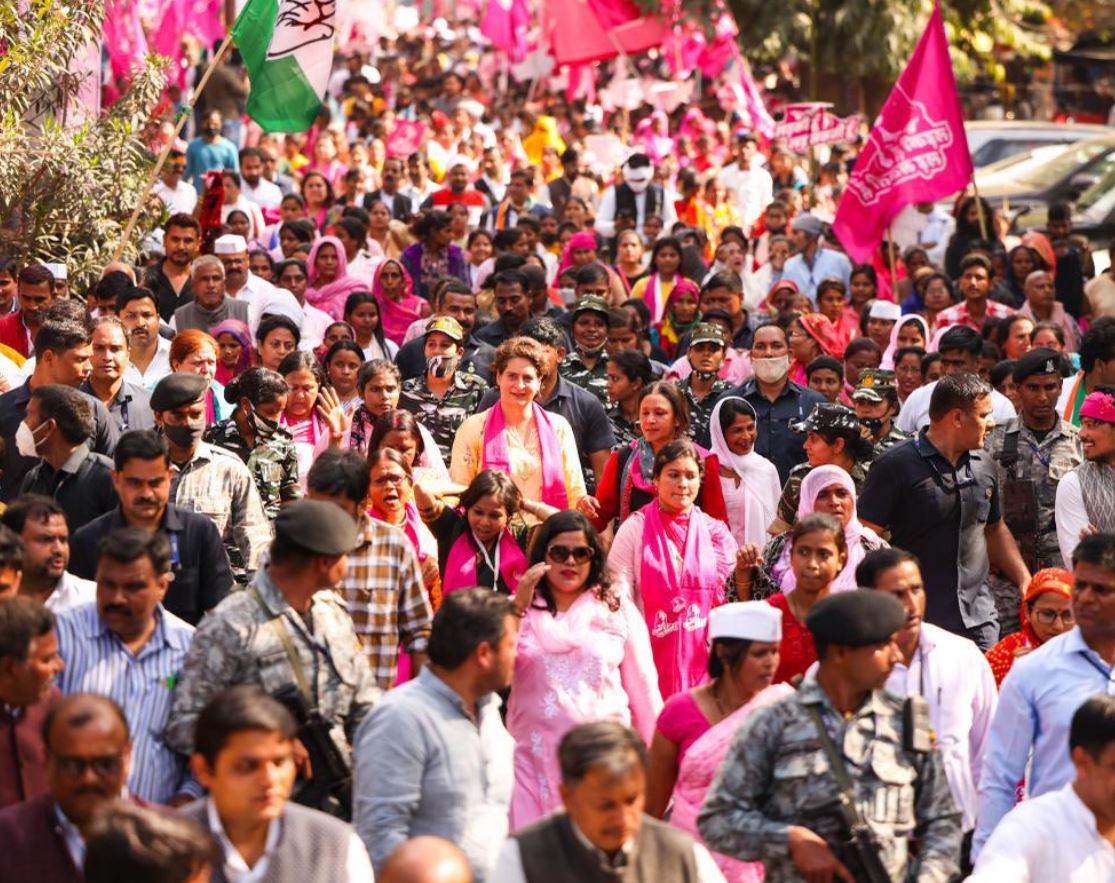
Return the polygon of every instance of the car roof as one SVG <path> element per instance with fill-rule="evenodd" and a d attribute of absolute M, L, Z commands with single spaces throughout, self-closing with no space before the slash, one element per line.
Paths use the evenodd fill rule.
<path fill-rule="evenodd" d="M 1001 130 L 1005 132 L 1017 131 L 1056 132 L 1063 134 L 1074 131 L 1087 133 L 1092 136 L 1115 132 L 1112 128 L 1104 125 L 1075 123 L 1068 124 L 1040 121 L 1012 120 L 977 120 L 965 122 L 965 129 L 978 131 L 985 130 Z"/>

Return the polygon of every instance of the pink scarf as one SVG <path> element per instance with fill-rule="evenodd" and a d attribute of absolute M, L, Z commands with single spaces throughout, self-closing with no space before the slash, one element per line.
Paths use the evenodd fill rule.
<path fill-rule="evenodd" d="M 561 448 L 548 413 L 535 401 L 532 405 L 533 417 L 538 434 L 541 457 L 542 481 L 542 502 L 562 510 L 567 509 L 569 504 L 562 464 Z M 510 454 L 505 437 L 505 417 L 501 406 L 498 402 L 490 409 L 484 428 L 481 469 L 498 469 L 511 476 Z"/>
<path fill-rule="evenodd" d="M 792 694 L 795 690 L 788 684 L 776 684 L 763 689 L 746 704 L 708 730 L 693 743 L 681 762 L 673 795 L 673 806 L 670 823 L 700 840 L 697 818 L 711 784 L 739 730 L 750 716 L 759 709 Z M 712 851 L 714 858 L 728 883 L 761 883 L 763 876 L 762 863 L 745 863 Z"/>
<path fill-rule="evenodd" d="M 479 585 L 477 574 L 479 560 L 486 550 L 482 551 L 480 544 L 465 522 L 467 527 L 455 541 L 447 557 L 442 586 L 444 593 Z M 492 588 L 498 591 L 498 576 L 502 578 L 508 590 L 514 594 L 520 577 L 529 566 L 527 558 L 509 530 L 504 529 L 499 536 L 493 561 L 498 569 L 497 582 Z M 462 518 L 468 517 L 462 512 Z"/>
<path fill-rule="evenodd" d="M 342 320 L 345 302 L 349 295 L 357 291 L 367 291 L 369 286 L 363 281 L 348 275 L 348 264 L 344 249 L 339 239 L 333 236 L 324 236 L 316 242 L 312 248 L 307 262 L 308 272 L 308 286 L 306 290 L 306 299 L 310 304 L 327 313 L 335 320 Z M 330 283 L 320 284 L 316 266 L 317 257 L 321 248 L 328 244 L 334 246 L 338 263 L 335 277 Z"/>
<path fill-rule="evenodd" d="M 724 602 L 724 584 L 727 574 L 722 574 L 717 566 L 709 524 L 712 519 L 695 506 L 687 513 L 665 518 L 656 500 L 643 508 L 644 518 L 639 586 L 663 699 L 697 686 L 705 679 L 708 656 L 707 629 L 709 611 Z M 677 568 L 674 559 L 674 549 L 682 550 L 681 568 Z"/>
<path fill-rule="evenodd" d="M 572 265 L 572 251 L 577 250 L 596 249 L 597 245 L 595 233 L 591 231 L 582 231 L 572 235 L 568 241 L 562 253 L 556 273 L 555 280 L 566 269 Z"/>
<path fill-rule="evenodd" d="M 382 261 L 376 268 L 372 283 L 371 289 L 379 307 L 381 327 L 385 338 L 401 346 L 407 331 L 413 322 L 421 317 L 422 306 L 427 303 L 425 299 L 413 293 L 413 284 L 410 276 L 400 262 L 393 259 Z M 381 280 L 381 273 L 386 265 L 395 265 L 403 275 L 404 285 L 404 296 L 397 301 L 388 296 L 384 292 Z"/>
<path fill-rule="evenodd" d="M 659 324 L 665 315 L 668 297 L 663 295 L 662 282 L 657 272 L 649 276 L 643 292 L 643 299 L 650 310 L 653 324 Z M 676 286 L 680 277 L 676 276 L 672 284 Z M 671 296 L 673 289 L 671 287 Z"/>
<path fill-rule="evenodd" d="M 430 531 L 421 520 L 414 502 L 409 502 L 405 504 L 405 520 L 403 525 L 393 525 L 403 530 L 415 551 L 417 557 L 420 562 L 432 557 L 436 560 L 438 550 L 435 539 Z M 368 512 L 373 518 L 388 524 L 392 524 L 383 513 L 375 507 L 371 507 Z"/>

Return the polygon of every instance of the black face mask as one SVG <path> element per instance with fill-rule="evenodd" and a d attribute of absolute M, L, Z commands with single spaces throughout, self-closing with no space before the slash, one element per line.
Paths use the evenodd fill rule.
<path fill-rule="evenodd" d="M 540 242 L 547 247 L 554 245 L 558 240 L 559 233 L 553 232 L 542 232 L 540 235 Z"/>
<path fill-rule="evenodd" d="M 203 132 L 206 136 L 213 137 L 219 135 L 221 131 L 219 127 L 204 127 Z"/>
<path fill-rule="evenodd" d="M 872 437 L 878 436 L 882 431 L 884 424 L 883 418 L 860 418 L 860 424 L 870 433 Z"/>
<path fill-rule="evenodd" d="M 203 420 L 200 424 L 172 425 L 164 424 L 162 428 L 163 433 L 168 440 L 177 447 L 183 449 L 191 449 L 200 441 L 205 430 L 205 424 Z"/>

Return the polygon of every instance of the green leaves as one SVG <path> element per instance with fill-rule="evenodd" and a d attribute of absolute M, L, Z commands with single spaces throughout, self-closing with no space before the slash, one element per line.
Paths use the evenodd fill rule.
<path fill-rule="evenodd" d="M 162 59 L 149 58 L 116 104 L 97 117 L 81 120 L 84 111 L 80 99 L 83 88 L 99 89 L 99 83 L 86 84 L 85 76 L 99 77 L 99 54 L 95 50 L 90 71 L 81 70 L 94 38 L 99 38 L 104 14 L 104 0 L 88 0 L 63 6 L 53 0 L 29 0 L 27 12 L 16 17 L 13 4 L 0 4 L 0 253 L 23 260 L 66 261 L 72 278 L 92 277 L 109 261 L 128 217 L 143 190 L 154 159 L 143 146 L 143 128 L 164 86 Z M 136 229 L 145 231 L 160 217 L 161 205 L 153 204 Z"/>

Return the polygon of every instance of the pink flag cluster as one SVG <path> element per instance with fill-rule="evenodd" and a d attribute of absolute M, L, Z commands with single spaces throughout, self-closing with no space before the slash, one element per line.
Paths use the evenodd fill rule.
<path fill-rule="evenodd" d="M 940 9 L 937 5 L 911 58 L 873 126 L 867 144 L 858 157 L 838 209 L 832 228 L 850 256 L 860 262 L 867 260 L 876 249 L 892 221 L 906 205 L 943 198 L 964 188 L 973 177 L 973 167 L 966 139 L 961 110 Z"/>

